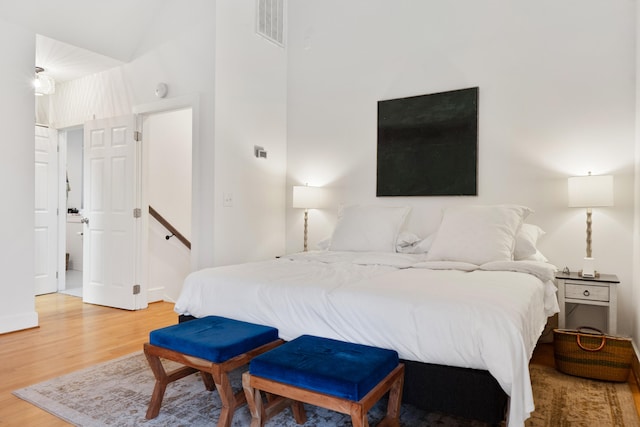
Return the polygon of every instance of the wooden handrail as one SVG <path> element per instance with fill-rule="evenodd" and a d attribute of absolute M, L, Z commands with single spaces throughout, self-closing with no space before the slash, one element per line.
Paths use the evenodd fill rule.
<path fill-rule="evenodd" d="M 181 242 L 188 248 L 191 249 L 191 245 L 190 241 L 183 236 L 176 228 L 163 217 L 151 206 L 149 206 L 149 214 L 154 218 L 179 240 Z"/>

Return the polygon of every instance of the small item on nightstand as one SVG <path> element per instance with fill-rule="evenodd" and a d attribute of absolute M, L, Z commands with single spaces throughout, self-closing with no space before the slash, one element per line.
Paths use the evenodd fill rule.
<path fill-rule="evenodd" d="M 562 273 L 568 275 L 570 274 L 570 270 L 568 266 L 565 266 L 563 270 L 562 269 Z"/>
<path fill-rule="evenodd" d="M 585 273 L 583 270 L 579 270 L 577 274 L 581 277 L 588 278 L 598 278 L 600 277 L 600 273 L 596 271 L 593 272 L 593 274 L 589 273 Z"/>

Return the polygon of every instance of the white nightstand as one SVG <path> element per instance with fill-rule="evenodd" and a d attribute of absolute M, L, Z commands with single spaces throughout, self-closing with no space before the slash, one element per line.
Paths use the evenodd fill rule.
<path fill-rule="evenodd" d="M 574 272 L 567 274 L 559 272 L 555 275 L 558 288 L 558 296 L 560 311 L 558 318 L 558 328 L 565 328 L 566 322 L 566 314 L 567 304 L 579 304 L 599 306 L 605 307 L 608 312 L 608 334 L 613 335 L 617 334 L 617 284 L 620 283 L 616 275 L 608 274 L 601 274 L 597 277 L 591 278 L 585 278 Z M 578 325 L 581 326 L 590 326 L 588 325 Z"/>

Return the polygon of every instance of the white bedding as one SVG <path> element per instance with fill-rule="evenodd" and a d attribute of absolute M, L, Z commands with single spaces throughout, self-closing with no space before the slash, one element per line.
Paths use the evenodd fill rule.
<path fill-rule="evenodd" d="M 548 316 L 558 311 L 553 275 L 554 268 L 548 264 L 525 261 L 491 263 L 481 266 L 456 262 L 425 261 L 424 255 L 385 253 L 320 252 L 293 255 L 276 260 L 207 269 L 193 273 L 186 279 L 182 293 L 175 306 L 176 313 L 198 317 L 217 315 L 278 327 L 281 338 L 289 340 L 305 333 L 397 350 L 401 358 L 421 362 L 488 370 L 510 397 L 509 426 L 522 426 L 534 408 L 528 368 L 528 362 Z"/>

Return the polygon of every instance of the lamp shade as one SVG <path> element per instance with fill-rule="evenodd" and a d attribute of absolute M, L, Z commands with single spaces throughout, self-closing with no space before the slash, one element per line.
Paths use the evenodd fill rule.
<path fill-rule="evenodd" d="M 325 196 L 325 190 L 319 187 L 305 186 L 293 186 L 293 208 L 301 208 L 308 209 L 324 207 L 326 203 Z"/>
<path fill-rule="evenodd" d="M 595 207 L 614 206 L 613 175 L 604 175 L 596 176 L 588 175 L 590 176 L 572 177 L 568 177 L 568 185 L 569 207 Z"/>

